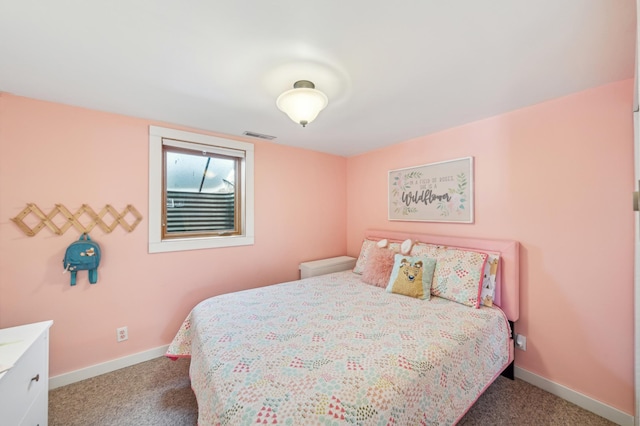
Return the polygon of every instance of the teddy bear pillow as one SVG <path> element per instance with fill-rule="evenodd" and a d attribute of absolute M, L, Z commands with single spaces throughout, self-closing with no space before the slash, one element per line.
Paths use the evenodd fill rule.
<path fill-rule="evenodd" d="M 424 300 L 429 300 L 431 292 L 431 285 L 436 264 L 436 260 L 425 256 L 407 256 L 400 254 L 396 254 L 393 267 L 386 290 L 386 292 L 400 294 Z"/>

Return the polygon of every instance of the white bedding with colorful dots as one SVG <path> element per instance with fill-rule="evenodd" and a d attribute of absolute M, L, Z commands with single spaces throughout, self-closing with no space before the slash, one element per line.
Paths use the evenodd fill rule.
<path fill-rule="evenodd" d="M 190 376 L 198 404 L 200 426 L 277 424 L 284 425 L 451 425 L 461 418 L 484 390 L 509 363 L 509 325 L 503 312 L 496 307 L 476 309 L 437 297 L 427 301 L 388 293 L 383 289 L 362 283 L 359 275 L 347 271 L 213 297 L 198 304 L 188 316 L 168 349 L 167 357 L 191 357 Z"/>

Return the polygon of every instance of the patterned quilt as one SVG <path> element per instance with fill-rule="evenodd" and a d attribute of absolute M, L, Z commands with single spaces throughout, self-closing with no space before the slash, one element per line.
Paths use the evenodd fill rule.
<path fill-rule="evenodd" d="M 199 425 L 246 425 L 269 424 L 292 425 L 448 425 L 456 423 L 509 362 L 509 328 L 505 315 L 497 308 L 473 308 L 439 298 L 426 301 L 389 293 L 380 288 L 362 283 L 358 275 L 348 271 L 214 297 L 198 304 L 185 320 L 166 353 L 170 357 L 191 356 L 190 374 L 199 409 Z"/>

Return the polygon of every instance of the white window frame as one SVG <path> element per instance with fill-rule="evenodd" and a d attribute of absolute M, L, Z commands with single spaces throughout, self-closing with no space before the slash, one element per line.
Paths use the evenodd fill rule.
<path fill-rule="evenodd" d="M 148 249 L 149 253 L 153 253 L 252 245 L 254 244 L 254 145 L 250 143 L 190 132 L 156 126 L 149 126 L 149 230 Z M 241 208 L 242 234 L 238 235 L 167 239 L 163 240 L 161 227 L 162 215 L 163 169 L 163 139 L 182 141 L 187 144 L 191 143 L 235 150 L 245 151 L 244 166 L 241 171 Z M 193 150 L 199 147 L 189 145 Z"/>

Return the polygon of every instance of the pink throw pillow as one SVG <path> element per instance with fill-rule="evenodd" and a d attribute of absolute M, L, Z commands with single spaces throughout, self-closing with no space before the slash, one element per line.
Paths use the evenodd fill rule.
<path fill-rule="evenodd" d="M 382 288 L 386 288 L 389 282 L 390 275 L 394 265 L 394 258 L 395 252 L 385 248 L 374 247 L 369 254 L 369 258 L 365 266 L 361 279 L 364 282 Z"/>

